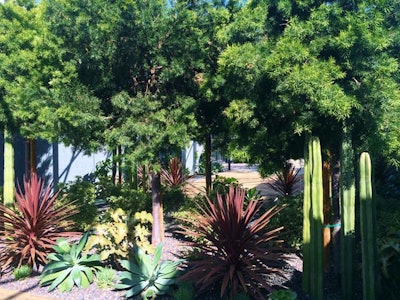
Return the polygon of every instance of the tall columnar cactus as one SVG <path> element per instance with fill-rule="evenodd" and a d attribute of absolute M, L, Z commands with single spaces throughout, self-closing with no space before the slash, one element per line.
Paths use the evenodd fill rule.
<path fill-rule="evenodd" d="M 353 299 L 353 259 L 355 230 L 355 187 L 354 168 L 353 164 L 354 154 L 352 147 L 351 139 L 347 131 L 345 129 L 343 137 L 340 161 L 341 161 L 341 174 L 340 181 L 341 203 L 342 231 L 341 229 L 341 279 L 342 299 Z"/>
<path fill-rule="evenodd" d="M 311 298 L 317 300 L 323 298 L 323 192 L 322 169 L 322 160 L 320 143 L 318 137 L 309 137 L 305 151 L 304 189 L 304 194 L 303 245 L 304 249 L 303 272 L 303 287 L 305 291 L 310 294 Z"/>
<path fill-rule="evenodd" d="M 377 268 L 376 263 L 376 241 L 374 223 L 375 225 L 375 219 L 374 204 L 372 195 L 371 172 L 371 162 L 369 154 L 365 152 L 363 152 L 360 157 L 360 214 L 361 238 L 362 260 L 363 288 L 363 300 L 372 300 L 376 298 L 376 287 L 377 279 L 376 272 Z"/>
<path fill-rule="evenodd" d="M 14 194 L 15 184 L 14 179 L 15 175 L 14 166 L 14 151 L 11 134 L 6 130 L 4 132 L 4 183 L 3 194 L 4 198 L 3 201 L 6 206 L 11 206 L 14 202 Z"/>
<path fill-rule="evenodd" d="M 304 186 L 303 191 L 303 279 L 302 283 L 303 287 L 303 291 L 306 293 L 310 293 L 310 261 L 311 257 L 310 250 L 310 222 L 311 200 L 311 179 L 310 172 L 311 162 L 310 153 L 312 152 L 311 145 L 308 139 L 305 144 L 304 151 L 304 161 L 303 182 Z"/>

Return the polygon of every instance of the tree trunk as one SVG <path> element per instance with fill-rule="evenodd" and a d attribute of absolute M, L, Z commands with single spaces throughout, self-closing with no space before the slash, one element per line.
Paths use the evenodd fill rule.
<path fill-rule="evenodd" d="M 28 141 L 28 145 L 29 151 L 28 149 L 29 155 L 29 174 L 37 174 L 37 170 L 36 155 L 36 140 L 34 139 L 29 139 Z"/>
<path fill-rule="evenodd" d="M 112 175 L 111 179 L 113 184 L 116 184 L 117 165 L 116 159 L 117 155 L 117 150 L 115 149 L 113 150 L 112 161 Z"/>
<path fill-rule="evenodd" d="M 151 182 L 152 204 L 152 214 L 153 218 L 152 231 L 152 246 L 156 246 L 163 241 L 164 237 L 164 230 L 163 209 L 163 205 L 162 201 L 161 188 L 160 173 L 158 172 L 152 174 Z"/>
<path fill-rule="evenodd" d="M 212 187 L 212 179 L 211 160 L 211 135 L 209 134 L 207 134 L 205 144 L 205 168 L 206 186 L 206 190 L 207 196 L 210 192 Z"/>
<path fill-rule="evenodd" d="M 4 132 L 4 177 L 3 194 L 4 200 L 3 198 L 3 203 L 8 206 L 13 205 L 14 201 L 15 181 L 14 158 L 14 150 L 13 145 L 12 136 L 6 129 Z"/>
<path fill-rule="evenodd" d="M 122 180 L 123 175 L 122 172 L 122 146 L 118 146 L 118 183 L 121 185 L 123 181 Z"/>

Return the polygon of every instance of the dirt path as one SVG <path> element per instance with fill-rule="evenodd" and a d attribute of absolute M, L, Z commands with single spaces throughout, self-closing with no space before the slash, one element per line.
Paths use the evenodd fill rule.
<path fill-rule="evenodd" d="M 271 178 L 262 178 L 258 172 L 256 167 L 252 167 L 245 164 L 233 164 L 230 171 L 226 171 L 213 175 L 213 180 L 216 175 L 228 178 L 236 178 L 242 186 L 244 188 L 248 189 L 252 188 L 256 188 L 262 195 L 268 199 L 272 199 L 276 197 L 276 193 L 268 187 L 267 182 L 271 180 Z M 186 187 L 186 191 L 189 195 L 193 196 L 199 193 L 205 193 L 205 176 L 198 175 L 190 179 Z"/>

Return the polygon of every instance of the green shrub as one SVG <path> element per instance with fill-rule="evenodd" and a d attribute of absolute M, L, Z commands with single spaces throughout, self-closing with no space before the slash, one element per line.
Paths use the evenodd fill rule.
<path fill-rule="evenodd" d="M 163 191 L 163 199 L 164 209 L 166 212 L 175 211 L 177 210 L 184 205 L 188 198 L 184 192 L 181 187 L 174 187 L 170 188 L 165 188 Z"/>
<path fill-rule="evenodd" d="M 217 197 L 217 194 L 224 195 L 228 194 L 231 186 L 236 187 L 241 187 L 240 183 L 239 183 L 238 179 L 237 179 L 233 177 L 227 177 L 216 175 L 214 179 L 212 181 L 212 188 L 210 192 L 207 196 L 210 200 L 215 201 L 216 201 Z M 204 198 L 204 195 L 200 195 L 199 198 Z"/>
<path fill-rule="evenodd" d="M 296 300 L 297 298 L 297 293 L 291 290 L 275 290 L 270 294 L 268 299 L 271 300 Z"/>
<path fill-rule="evenodd" d="M 149 211 L 151 210 L 151 193 L 144 192 L 140 189 L 136 190 L 132 188 L 130 184 L 118 184 L 111 187 L 106 193 L 104 199 L 109 203 L 110 207 L 114 209 L 121 208 L 126 212 L 130 211 L 133 212 L 140 211 L 144 210 Z"/>
<path fill-rule="evenodd" d="M 79 209 L 78 213 L 69 218 L 74 221 L 76 225 L 78 230 L 85 231 L 96 222 L 98 214 L 98 210 L 95 204 L 96 196 L 96 189 L 94 184 L 88 181 L 82 179 L 82 177 L 76 177 L 76 181 L 61 185 L 59 186 L 60 194 L 59 192 L 58 202 L 57 206 L 69 205 L 69 203 L 74 202 Z"/>
<path fill-rule="evenodd" d="M 109 267 L 103 267 L 96 271 L 96 278 L 95 280 L 98 287 L 102 289 L 106 289 L 111 288 L 115 285 L 116 271 L 113 269 Z"/>
<path fill-rule="evenodd" d="M 149 241 L 150 231 L 149 227 L 152 222 L 152 215 L 144 211 L 135 213 L 132 217 L 130 213 L 126 213 L 122 208 L 117 208 L 116 210 L 110 209 L 105 212 L 100 218 L 100 223 L 93 226 L 92 230 L 94 234 L 90 236 L 89 240 L 86 246 L 86 250 L 96 249 L 100 254 L 101 259 L 104 261 L 109 260 L 110 263 L 115 264 L 117 260 L 127 256 L 132 245 L 135 244 L 140 246 L 149 252 L 154 251 Z"/>
<path fill-rule="evenodd" d="M 195 297 L 195 290 L 192 282 L 184 281 L 186 282 L 179 282 L 177 285 L 177 289 L 173 290 L 171 293 L 171 294 L 175 300 L 193 300 Z"/>
<path fill-rule="evenodd" d="M 13 274 L 14 278 L 17 280 L 26 279 L 24 278 L 30 277 L 30 276 L 32 273 L 32 269 L 30 266 L 26 265 L 22 265 L 21 267 L 17 268 L 14 269 Z"/>
<path fill-rule="evenodd" d="M 280 198 L 274 201 L 274 205 L 277 204 L 280 206 L 284 206 L 285 208 L 275 215 L 275 217 L 271 219 L 270 224 L 275 227 L 284 226 L 285 228 L 285 233 L 281 236 L 283 236 L 286 244 L 291 247 L 295 250 L 300 252 L 302 247 L 302 242 L 303 238 L 302 235 L 303 221 L 302 217 L 303 209 L 303 195 L 296 195 L 298 196 L 286 197 Z"/>
<path fill-rule="evenodd" d="M 400 231 L 395 234 L 391 236 L 389 240 L 380 248 L 379 254 L 380 260 L 381 282 L 381 286 L 382 296 L 386 299 L 394 300 L 396 299 L 400 299 L 400 292 L 398 288 L 400 284 L 400 276 L 399 272 L 400 266 Z"/>

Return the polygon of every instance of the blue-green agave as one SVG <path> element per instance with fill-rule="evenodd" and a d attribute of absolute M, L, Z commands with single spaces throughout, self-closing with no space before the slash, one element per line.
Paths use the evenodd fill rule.
<path fill-rule="evenodd" d="M 164 246 L 160 243 L 155 250 L 153 259 L 139 247 L 135 248 L 134 254 L 130 260 L 120 260 L 121 265 L 126 271 L 121 272 L 119 275 L 119 283 L 117 283 L 115 287 L 116 289 L 127 290 L 126 297 L 129 298 L 137 295 L 141 295 L 142 299 L 154 298 L 159 295 L 163 295 L 167 293 L 172 285 L 176 283 L 176 279 L 178 274 L 178 267 L 182 262 L 181 260 L 173 261 L 161 261 L 162 247 Z"/>
<path fill-rule="evenodd" d="M 44 268 L 40 278 L 40 285 L 44 286 L 49 285 L 49 291 L 51 291 L 58 287 L 59 290 L 69 292 L 75 285 L 80 288 L 86 288 L 94 281 L 94 271 L 101 268 L 100 256 L 97 254 L 83 254 L 82 252 L 87 242 L 89 234 L 85 233 L 77 244 L 70 245 L 66 239 L 57 239 L 57 245 L 52 246 L 56 252 L 49 254 L 47 258 L 49 262 Z"/>

